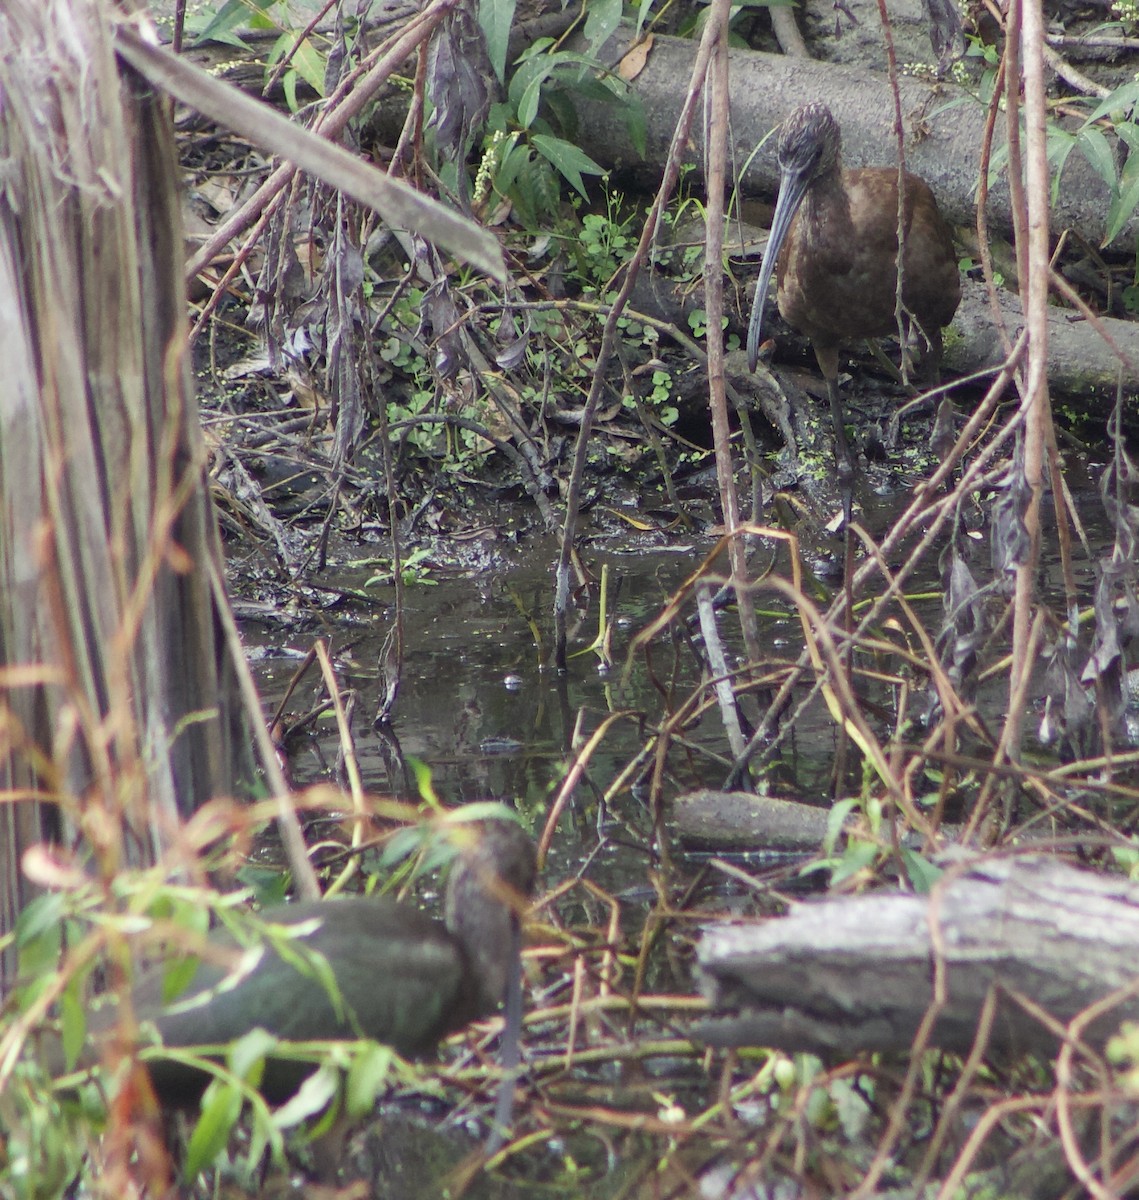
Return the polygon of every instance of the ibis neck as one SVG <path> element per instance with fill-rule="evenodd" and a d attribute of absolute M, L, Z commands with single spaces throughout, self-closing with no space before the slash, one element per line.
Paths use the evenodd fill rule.
<path fill-rule="evenodd" d="M 478 1016 L 494 1011 L 504 1000 L 512 959 L 517 953 L 518 938 L 516 917 L 507 905 L 488 896 L 480 903 L 472 904 L 454 915 L 451 924 L 451 931 L 468 963 L 473 1005 Z"/>
<path fill-rule="evenodd" d="M 463 850 L 451 873 L 446 896 L 445 913 L 446 926 L 466 960 L 467 994 L 476 1016 L 493 1011 L 504 999 L 512 961 L 517 959 L 516 908 L 532 891 L 535 871 L 535 847 L 519 826 L 507 821 L 487 821 L 477 842 Z"/>
<path fill-rule="evenodd" d="M 801 234 L 809 240 L 825 240 L 832 241 L 854 235 L 849 194 L 844 183 L 841 166 L 837 164 L 833 169 L 817 177 L 808 188 L 802 205 Z"/>

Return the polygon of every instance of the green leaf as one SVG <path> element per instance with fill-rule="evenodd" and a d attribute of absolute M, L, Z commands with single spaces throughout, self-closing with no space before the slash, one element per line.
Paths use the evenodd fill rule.
<path fill-rule="evenodd" d="M 164 1004 L 168 1004 L 183 995 L 191 983 L 198 969 L 200 959 L 193 954 L 168 961 L 165 967 L 162 982 L 162 999 Z"/>
<path fill-rule="evenodd" d="M 379 1095 L 385 1090 L 394 1053 L 390 1047 L 374 1042 L 366 1042 L 354 1055 L 348 1072 L 345 1095 L 345 1107 L 349 1116 L 362 1117 L 371 1112 Z"/>
<path fill-rule="evenodd" d="M 416 826 L 408 826 L 398 831 L 385 843 L 380 858 L 380 865 L 383 869 L 392 867 L 418 852 L 423 842 L 422 830 Z"/>
<path fill-rule="evenodd" d="M 1133 153 L 1124 165 L 1117 195 L 1113 199 L 1109 209 L 1103 245 L 1107 245 L 1117 237 L 1128 222 L 1139 203 L 1139 156 Z"/>
<path fill-rule="evenodd" d="M 238 1078 L 255 1086 L 259 1084 L 265 1061 L 277 1046 L 279 1040 L 263 1028 L 256 1027 L 232 1043 L 227 1054 L 227 1062 L 230 1069 Z"/>
<path fill-rule="evenodd" d="M 520 60 L 520 64 L 511 77 L 507 86 L 507 102 L 516 119 L 522 104 L 522 98 L 527 89 L 537 80 L 541 79 L 548 68 L 548 59 L 528 57 L 524 61 Z"/>
<path fill-rule="evenodd" d="M 577 147 L 562 139 L 547 135 L 535 134 L 530 138 L 536 150 L 559 171 L 583 197 L 588 198 L 581 174 L 604 175 L 604 169 Z"/>
<path fill-rule="evenodd" d="M 501 801 L 493 800 L 484 800 L 467 803 L 455 810 L 447 825 L 451 828 L 460 827 L 471 823 L 495 820 L 505 820 L 521 826 L 521 822 L 516 811 Z"/>
<path fill-rule="evenodd" d="M 622 0 L 591 0 L 586 7 L 587 15 L 584 30 L 584 34 L 592 54 L 596 53 L 618 28 L 622 14 Z"/>
<path fill-rule="evenodd" d="M 287 105 L 290 111 L 295 114 L 299 111 L 299 102 L 297 94 L 297 84 L 298 76 L 296 71 L 290 69 L 285 72 L 282 81 L 282 85 Z"/>
<path fill-rule="evenodd" d="M 257 903 L 262 908 L 284 902 L 288 894 L 289 876 L 285 871 L 275 868 L 269 868 L 255 864 L 247 864 L 236 871 L 236 878 L 239 884 L 252 892 Z"/>
<path fill-rule="evenodd" d="M 411 770 L 415 783 L 417 792 L 422 800 L 430 807 L 436 810 L 440 808 L 440 802 L 432 784 L 432 774 L 430 766 L 422 760 L 409 754 L 405 760 L 407 768 Z"/>
<path fill-rule="evenodd" d="M 537 230 L 541 224 L 538 214 L 549 215 L 554 211 L 560 200 L 559 180 L 550 164 L 544 158 L 534 155 L 523 166 L 511 195 L 515 213 L 523 227 L 531 231 Z"/>
<path fill-rule="evenodd" d="M 290 1128 L 323 1111 L 335 1098 L 339 1089 L 340 1071 L 329 1062 L 324 1062 L 319 1069 L 307 1078 L 293 1097 L 275 1112 L 275 1122 L 280 1129 Z"/>
<path fill-rule="evenodd" d="M 924 895 L 929 893 L 943 874 L 943 870 L 931 863 L 915 851 L 902 847 L 901 854 L 907 875 L 916 893 Z"/>
<path fill-rule="evenodd" d="M 18 959 L 18 973 L 23 983 L 31 985 L 21 993 L 21 1004 L 30 1004 L 47 985 L 57 970 L 62 949 L 66 900 L 62 893 L 49 893 L 36 898 L 16 919 L 15 940 L 19 948 Z"/>
<path fill-rule="evenodd" d="M 516 0 L 479 0 L 478 20 L 486 39 L 489 56 L 497 78 L 501 84 L 505 79 L 505 66 L 510 32 L 516 8 Z"/>
<path fill-rule="evenodd" d="M 573 81 L 571 90 L 573 95 L 603 103 L 624 103 L 629 89 L 624 81 L 614 76 L 608 76 L 601 78 L 587 76 Z"/>
<path fill-rule="evenodd" d="M 60 892 L 42 894 L 34 898 L 20 911 L 15 924 L 15 938 L 17 947 L 23 948 L 50 931 L 54 937 L 58 936 L 65 908 L 65 895 Z"/>
<path fill-rule="evenodd" d="M 186 1183 L 193 1183 L 204 1169 L 210 1167 L 225 1149 L 232 1131 L 240 1115 L 242 1104 L 242 1095 L 233 1085 L 214 1080 L 207 1089 L 202 1099 L 202 1111 L 189 1140 L 183 1176 Z"/>
<path fill-rule="evenodd" d="M 523 64 L 530 63 L 536 58 L 541 56 L 551 47 L 555 45 L 555 39 L 547 36 L 536 40 L 519 55 L 516 61 L 520 68 Z"/>
<path fill-rule="evenodd" d="M 832 887 L 857 874 L 862 870 L 873 865 L 878 858 L 879 848 L 875 843 L 867 841 L 856 841 L 849 844 L 832 875 Z"/>
<path fill-rule="evenodd" d="M 244 46 L 240 38 L 236 37 L 232 31 L 248 22 L 251 9 L 271 7 L 277 0 L 265 0 L 259 5 L 256 0 L 227 0 L 208 23 L 197 35 L 195 39 L 197 43 L 212 40 L 228 44 Z"/>
<path fill-rule="evenodd" d="M 268 11 L 254 9 L 249 18 L 249 28 L 251 32 L 269 32 L 281 28 L 280 22 L 269 15 Z"/>
<path fill-rule="evenodd" d="M 500 133 L 505 136 L 510 136 L 514 118 L 514 111 L 512 106 L 503 101 L 497 101 L 490 105 L 485 123 L 486 134 Z M 489 145 L 489 140 L 484 141 L 484 147 Z M 513 136 L 517 136 L 516 132 Z"/>
<path fill-rule="evenodd" d="M 73 1070 L 86 1041 L 87 1032 L 86 1007 L 79 997 L 78 980 L 73 980 L 60 999 L 61 1038 L 65 1061 L 68 1071 Z"/>
<path fill-rule="evenodd" d="M 1049 128 L 1047 136 L 1047 159 L 1054 169 L 1051 192 L 1051 203 L 1055 204 L 1058 196 L 1060 183 L 1065 163 L 1068 156 L 1077 144 L 1075 136 L 1057 128 Z"/>
<path fill-rule="evenodd" d="M 306 36 L 299 51 L 294 57 L 296 68 L 310 88 L 319 96 L 324 96 L 324 57 Z"/>
<path fill-rule="evenodd" d="M 1113 149 L 1102 131 L 1096 126 L 1089 126 L 1080 130 L 1077 137 L 1081 149 L 1085 157 L 1099 176 L 1113 190 L 1117 181 L 1116 163 Z"/>
<path fill-rule="evenodd" d="M 536 56 L 532 50 L 519 60 L 521 64 L 511 78 L 508 88 L 508 99 L 515 109 L 520 124 L 528 128 L 532 122 L 537 109 L 537 98 L 527 96 L 536 88 L 538 93 L 549 76 L 565 76 L 572 70 L 576 72 L 579 68 L 594 68 L 597 64 L 592 58 L 578 53 L 559 51 Z M 523 113 L 532 111 L 532 115 L 524 121 Z"/>
<path fill-rule="evenodd" d="M 529 129 L 536 118 L 540 102 L 542 85 L 544 81 L 544 75 L 539 75 L 532 79 L 523 92 L 518 107 L 517 121 L 525 129 Z"/>
<path fill-rule="evenodd" d="M 171 890 L 164 890 L 157 893 L 153 899 L 146 907 L 146 913 L 156 921 L 168 922 L 203 933 L 208 929 L 209 913 L 199 900 L 191 902 Z"/>
<path fill-rule="evenodd" d="M 245 1157 L 245 1177 L 252 1185 L 254 1180 L 264 1180 L 261 1173 L 262 1161 L 267 1147 L 275 1163 L 283 1163 L 285 1146 L 284 1137 L 273 1121 L 273 1117 L 260 1096 L 253 1098 L 249 1106 L 249 1120 L 250 1134 Z"/>
<path fill-rule="evenodd" d="M 320 97 L 325 97 L 325 60 L 313 45 L 310 39 L 306 38 L 301 43 L 292 60 L 292 64 L 296 71 Z"/>
<path fill-rule="evenodd" d="M 572 91 L 566 88 L 557 86 L 545 89 L 543 96 L 547 112 L 553 125 L 557 127 L 562 135 L 572 141 L 578 141 L 579 123 L 579 106 L 583 97 L 576 88 Z"/>
<path fill-rule="evenodd" d="M 514 185 L 519 174 L 531 160 L 532 152 L 528 146 L 515 143 L 507 149 L 502 158 L 501 164 L 495 176 L 495 188 L 501 195 L 507 195 Z"/>
<path fill-rule="evenodd" d="M 1105 97 L 1087 119 L 1085 125 L 1099 120 L 1108 115 L 1112 115 L 1113 123 L 1118 124 L 1120 120 L 1128 119 L 1131 111 L 1139 101 L 1139 81 L 1131 81 L 1121 86 Z"/>
<path fill-rule="evenodd" d="M 829 857 L 833 854 L 847 817 L 856 806 L 858 802 L 856 798 L 848 798 L 837 802 L 831 807 L 826 824 L 826 830 L 822 849 L 824 856 Z"/>
<path fill-rule="evenodd" d="M 1134 873 L 1139 864 L 1139 848 L 1132 845 L 1112 846 L 1111 854 L 1116 863 L 1127 871 L 1129 878 L 1134 878 Z"/>
<path fill-rule="evenodd" d="M 212 41 L 221 45 L 227 45 L 247 54 L 253 54 L 252 47 L 239 35 L 232 33 L 220 33 L 212 36 L 208 39 L 203 39 L 200 34 L 195 36 L 193 44 L 198 47 L 205 41 Z M 187 21 L 188 31 L 192 33 L 192 23 Z"/>
<path fill-rule="evenodd" d="M 1115 127 L 1115 131 L 1118 136 L 1127 146 L 1130 151 L 1134 152 L 1139 151 L 1139 127 L 1133 123 L 1125 121 Z"/>

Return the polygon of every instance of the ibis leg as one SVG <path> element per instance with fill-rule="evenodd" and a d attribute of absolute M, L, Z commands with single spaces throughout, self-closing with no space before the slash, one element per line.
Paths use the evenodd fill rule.
<path fill-rule="evenodd" d="M 827 377 L 826 381 L 834 433 L 836 461 L 840 481 L 849 481 L 855 472 L 845 433 L 844 414 L 838 388 L 837 377 Z"/>
<path fill-rule="evenodd" d="M 839 345 L 837 341 L 824 341 L 812 337 L 812 343 L 818 365 L 826 383 L 833 424 L 836 458 L 840 483 L 849 481 L 854 473 L 853 463 L 845 435 L 844 416 L 838 386 Z"/>

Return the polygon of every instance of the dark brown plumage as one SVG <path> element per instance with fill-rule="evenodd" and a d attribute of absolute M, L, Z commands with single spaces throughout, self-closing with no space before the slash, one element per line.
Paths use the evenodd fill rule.
<path fill-rule="evenodd" d="M 303 960 L 306 950 L 319 951 L 336 983 L 340 1005 L 320 978 L 321 968 L 306 971 L 267 944 L 254 948 L 240 964 L 202 960 L 188 989 L 172 1004 L 163 1003 L 164 971 L 155 970 L 141 977 L 131 994 L 137 1020 L 154 1024 L 166 1048 L 228 1044 L 259 1026 L 279 1038 L 297 1041 L 372 1038 L 410 1057 L 430 1051 L 443 1036 L 494 1010 L 503 1000 L 519 953 L 517 907 L 531 892 L 535 878 L 534 843 L 514 821 L 487 821 L 475 826 L 478 838 L 460 852 L 448 882 L 445 924 L 410 907 L 379 896 L 290 904 L 266 910 L 262 918 L 288 927 L 292 935 L 285 955 Z M 148 1063 L 157 1097 L 166 1106 L 194 1103 L 209 1079 L 203 1072 L 159 1058 Z M 260 1091 L 273 1104 L 287 1099 L 315 1067 L 283 1058 L 268 1060 Z M 217 931 L 209 939 L 220 959 L 238 956 L 232 937 Z M 110 1028 L 116 1020 L 113 1008 L 92 1021 L 93 1031 Z"/>
<path fill-rule="evenodd" d="M 777 263 L 777 303 L 784 320 L 810 340 L 828 389 L 840 469 L 851 471 L 837 382 L 839 343 L 848 338 L 885 336 L 896 330 L 895 301 L 897 280 L 898 170 L 891 168 L 842 170 L 840 130 L 827 106 L 814 102 L 797 109 L 781 126 L 777 155 L 781 173 L 780 190 L 752 310 L 747 341 L 749 368 L 756 369 L 768 283 Z M 950 232 L 926 183 L 917 176 L 906 173 L 902 300 L 908 322 L 916 323 L 927 340 L 935 372 L 942 352 L 941 329 L 950 323 L 960 301 L 960 282 Z"/>

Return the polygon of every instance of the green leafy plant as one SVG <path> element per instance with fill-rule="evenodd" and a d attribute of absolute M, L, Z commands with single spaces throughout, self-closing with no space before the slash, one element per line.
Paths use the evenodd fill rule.
<path fill-rule="evenodd" d="M 431 563 L 431 552 L 426 548 L 421 547 L 410 554 L 401 564 L 401 577 L 404 585 L 436 586 L 438 581 L 430 577 Z M 365 588 L 388 583 L 393 579 L 390 565 L 387 569 L 374 573 L 365 583 Z"/>
<path fill-rule="evenodd" d="M 671 372 L 658 367 L 652 372 L 651 387 L 643 402 L 652 408 L 656 419 L 664 426 L 669 427 L 674 426 L 679 418 L 679 410 L 674 402 L 674 380 Z M 628 397 L 625 404 L 635 407 L 636 402 L 632 397 Z"/>
<path fill-rule="evenodd" d="M 475 202 L 485 205 L 491 192 L 510 201 L 520 222 L 532 230 L 557 211 L 561 201 L 561 181 L 567 183 L 582 197 L 588 199 L 585 177 L 604 175 L 604 169 L 574 143 L 578 127 L 577 111 L 583 102 L 600 102 L 615 106 L 624 117 L 635 145 L 643 152 L 645 135 L 643 110 L 626 83 L 588 54 L 559 50 L 552 39 L 538 39 L 521 57 L 507 87 L 507 99 L 491 107 Z"/>
<path fill-rule="evenodd" d="M 612 276 L 630 257 L 635 241 L 626 231 L 628 223 L 620 224 L 601 214 L 590 213 L 583 216 L 580 237 L 581 250 L 590 267 L 590 273 L 600 281 L 608 281 Z"/>
<path fill-rule="evenodd" d="M 1071 130 L 1050 119 L 1047 128 L 1047 156 L 1053 170 L 1051 197 L 1053 205 L 1057 201 L 1064 168 L 1072 151 L 1078 149 L 1109 189 L 1110 198 L 1103 244 L 1111 243 L 1122 231 L 1139 205 L 1139 126 L 1134 117 L 1139 101 L 1139 77 L 1117 87 L 1098 103 L 1077 129 Z M 980 59 L 984 65 L 979 85 L 971 86 L 967 67 L 959 63 L 955 69 L 955 80 L 978 101 L 987 105 L 991 98 L 999 62 L 997 49 L 975 37 L 969 37 L 965 59 Z M 1008 146 L 1000 146 L 994 151 L 990 163 L 989 181 L 991 186 L 1007 166 Z M 1116 147 L 1102 126 L 1108 121 L 1116 139 L 1127 147 L 1129 153 L 1121 169 L 1117 164 Z M 955 100 L 936 111 L 945 111 L 963 101 Z"/>
<path fill-rule="evenodd" d="M 997 47 L 975 35 L 967 35 L 964 58 L 953 63 L 952 74 L 954 83 L 983 105 L 989 105 L 995 87 L 1000 60 L 1000 56 Z M 952 101 L 938 111 L 944 111 L 961 101 Z"/>
<path fill-rule="evenodd" d="M 1049 156 L 1056 168 L 1053 184 L 1053 202 L 1056 197 L 1063 165 L 1072 149 L 1078 146 L 1088 162 L 1109 187 L 1111 196 L 1103 242 L 1108 244 L 1119 235 L 1139 204 L 1139 127 L 1135 120 L 1136 106 L 1139 102 L 1139 80 L 1133 80 L 1116 89 L 1099 103 L 1073 135 L 1050 122 L 1048 134 Z M 1127 146 L 1128 156 L 1121 170 L 1117 167 L 1115 149 L 1100 126 L 1103 120 L 1109 121 L 1117 139 Z"/>
<path fill-rule="evenodd" d="M 279 35 L 266 60 L 266 78 L 271 75 L 279 62 L 288 57 L 289 65 L 281 75 L 281 82 L 290 111 L 299 109 L 298 84 L 303 81 L 319 96 L 323 96 L 326 56 L 316 46 L 311 38 L 303 36 L 303 29 L 294 28 L 288 6 L 281 0 L 226 0 L 219 7 L 206 7 L 201 13 L 187 19 L 186 28 L 197 43 L 217 42 L 252 53 L 251 48 L 239 31 L 264 32 L 278 31 Z"/>
<path fill-rule="evenodd" d="M 623 193 L 610 190 L 606 179 L 604 186 L 605 212 L 586 212 L 581 218 L 580 226 L 569 231 L 565 236 L 566 247 L 571 252 L 588 291 L 592 290 L 589 284 L 604 286 L 609 285 L 617 271 L 629 261 L 635 250 L 639 231 L 635 228 L 636 214 L 627 207 Z"/>

